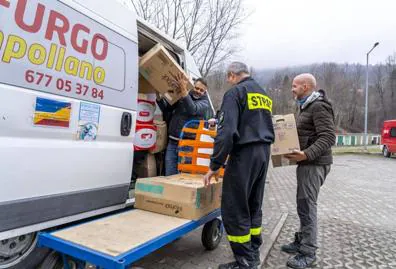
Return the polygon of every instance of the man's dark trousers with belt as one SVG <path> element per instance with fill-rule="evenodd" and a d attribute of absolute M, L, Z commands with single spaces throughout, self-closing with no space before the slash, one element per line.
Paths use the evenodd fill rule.
<path fill-rule="evenodd" d="M 237 261 L 241 264 L 249 263 L 251 266 L 259 261 L 259 249 L 262 243 L 261 231 L 262 221 L 262 204 L 267 170 L 270 153 L 270 145 L 261 143 L 245 145 L 233 151 L 230 156 L 225 172 L 223 184 L 222 209 L 222 218 L 232 250 Z"/>
<path fill-rule="evenodd" d="M 228 156 L 223 182 L 222 207 L 222 216 L 224 224 L 236 261 L 228 264 L 220 265 L 220 268 L 256 268 L 259 263 L 259 248 L 262 243 L 261 235 L 262 215 L 261 209 L 263 200 L 264 188 L 270 153 L 270 146 L 274 139 L 274 132 L 271 115 L 272 101 L 261 87 L 251 78 L 247 77 L 230 89 L 224 96 L 222 106 L 218 118 L 218 131 L 215 139 L 214 150 L 211 160 L 210 169 L 215 172 L 224 164 Z"/>

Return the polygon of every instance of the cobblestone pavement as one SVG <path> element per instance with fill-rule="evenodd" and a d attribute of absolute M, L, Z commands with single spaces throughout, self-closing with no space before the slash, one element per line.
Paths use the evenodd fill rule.
<path fill-rule="evenodd" d="M 330 174 L 321 190 L 319 201 L 319 235 L 318 268 L 396 268 L 396 159 L 387 159 L 377 156 L 353 155 L 335 156 L 335 163 Z M 293 238 L 294 231 L 297 229 L 298 219 L 296 215 L 295 194 L 296 186 L 295 181 L 295 166 L 272 169 L 268 177 L 264 202 L 264 242 L 268 244 L 269 235 L 277 224 L 283 212 L 289 212 L 289 216 L 274 246 L 271 251 L 263 268 L 286 268 L 285 264 L 289 256 L 280 252 L 280 245 L 286 243 Z M 157 269 L 200 269 L 217 268 L 218 264 L 232 260 L 232 254 L 228 244 L 224 237 L 219 247 L 213 251 L 205 251 L 200 243 L 201 231 L 197 230 L 152 254 L 134 264 L 132 268 Z"/>
<path fill-rule="evenodd" d="M 317 253 L 318 257 L 318 268 L 396 268 L 396 159 L 387 159 L 375 156 L 355 155 L 348 155 L 344 156 L 337 156 L 331 172 L 321 190 L 318 209 L 319 223 L 318 239 L 319 249 Z M 289 210 L 289 216 L 276 242 L 267 259 L 264 268 L 284 268 L 289 255 L 280 252 L 280 246 L 292 240 L 299 223 L 295 208 L 295 186 L 294 168 L 289 167 L 273 170 L 271 183 L 273 208 L 279 207 L 283 210 Z"/>

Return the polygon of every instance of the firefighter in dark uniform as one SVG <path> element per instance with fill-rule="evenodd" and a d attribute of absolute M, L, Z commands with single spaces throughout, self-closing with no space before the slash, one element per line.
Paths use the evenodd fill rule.
<path fill-rule="evenodd" d="M 239 62 L 234 62 L 227 68 L 227 80 L 233 87 L 225 93 L 222 105 L 217 117 L 218 123 L 217 135 L 215 139 L 214 150 L 211 160 L 209 172 L 205 175 L 204 182 L 208 186 L 212 177 L 217 178 L 219 168 L 227 161 L 224 175 L 221 207 L 222 218 L 235 259 L 232 263 L 219 265 L 219 269 L 257 268 L 260 263 L 259 249 L 262 243 L 261 233 L 262 219 L 262 205 L 265 182 L 270 156 L 270 146 L 274 139 L 274 133 L 271 115 L 272 107 L 272 101 L 265 92 L 250 76 L 246 65 Z"/>

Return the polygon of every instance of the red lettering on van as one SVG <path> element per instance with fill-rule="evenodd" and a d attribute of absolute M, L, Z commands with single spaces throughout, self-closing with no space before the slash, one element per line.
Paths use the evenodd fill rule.
<path fill-rule="evenodd" d="M 27 7 L 29 1 L 25 0 L 17 0 L 14 17 L 16 24 L 23 30 L 30 33 L 37 33 L 44 27 L 46 27 L 45 32 L 45 38 L 48 40 L 53 41 L 55 33 L 58 36 L 59 42 L 64 47 L 71 45 L 75 51 L 87 55 L 89 46 L 94 59 L 101 61 L 106 59 L 108 54 L 109 44 L 108 40 L 104 35 L 97 33 L 94 34 L 90 40 L 88 37 L 91 33 L 91 29 L 83 24 L 77 23 L 74 25 L 70 22 L 66 16 L 59 12 L 53 10 L 49 10 L 49 13 L 47 25 L 43 24 L 43 18 L 46 18 L 46 6 L 42 4 L 38 3 L 34 13 L 34 20 L 31 24 L 26 23 L 26 11 L 31 9 L 33 7 Z M 10 2 L 6 0 L 0 0 L 0 5 L 9 8 L 10 6 Z M 82 38 L 82 32 L 87 34 L 87 38 Z M 70 38 L 67 43 L 65 39 Z M 65 35 L 70 34 L 70 37 Z"/>
<path fill-rule="evenodd" d="M 65 33 L 69 31 L 70 25 L 68 19 L 63 15 L 55 11 L 52 10 L 51 9 L 46 32 L 45 37 L 45 38 L 52 41 L 54 32 L 57 32 L 60 43 L 64 46 L 67 46 L 65 38 Z M 64 23 L 61 25 L 57 25 L 56 23 L 58 19 Z"/>
<path fill-rule="evenodd" d="M 10 2 L 6 0 L 0 0 L 0 5 L 1 5 L 8 8 L 10 6 Z"/>
<path fill-rule="evenodd" d="M 17 4 L 16 10 L 15 13 L 15 20 L 18 26 L 22 29 L 28 32 L 33 33 L 37 33 L 40 29 L 42 25 L 43 18 L 45 10 L 45 6 L 39 3 L 36 9 L 34 21 L 32 25 L 27 25 L 24 21 L 24 17 L 26 9 L 27 0 L 19 0 Z"/>
<path fill-rule="evenodd" d="M 78 34 L 81 30 L 82 31 L 89 34 L 90 32 L 89 28 L 81 24 L 77 24 L 73 26 L 73 27 L 71 35 L 71 44 L 74 49 L 79 52 L 85 54 L 87 53 L 88 41 L 85 39 L 82 40 L 82 43 L 80 47 L 77 43 L 78 35 Z"/>
<path fill-rule="evenodd" d="M 97 33 L 97 34 L 94 35 L 92 42 L 91 50 L 94 57 L 98 60 L 102 60 L 106 59 L 108 51 L 108 42 L 106 38 L 102 35 Z M 102 52 L 99 54 L 97 51 L 97 44 L 99 40 L 102 40 L 103 44 Z"/>

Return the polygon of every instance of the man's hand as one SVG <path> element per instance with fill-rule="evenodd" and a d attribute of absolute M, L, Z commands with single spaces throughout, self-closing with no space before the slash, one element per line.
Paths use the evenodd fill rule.
<path fill-rule="evenodd" d="M 209 170 L 205 176 L 204 177 L 204 183 L 205 187 L 210 185 L 211 178 L 214 176 L 217 183 L 219 179 L 219 173 L 220 169 L 216 171 L 213 171 L 209 169 Z"/>
<path fill-rule="evenodd" d="M 297 150 L 294 150 L 293 153 L 287 154 L 286 153 L 285 158 L 289 159 L 289 160 L 298 162 L 302 161 L 307 160 L 307 156 L 306 156 L 305 152 Z"/>
<path fill-rule="evenodd" d="M 162 99 L 162 97 L 159 92 L 156 91 L 156 100 L 158 100 L 158 101 Z"/>
<path fill-rule="evenodd" d="M 177 86 L 180 92 L 180 94 L 182 97 L 186 97 L 188 94 L 188 90 L 187 88 L 188 84 L 188 80 L 182 75 L 184 74 L 178 73 L 176 77 L 176 80 Z"/>
<path fill-rule="evenodd" d="M 214 118 L 212 118 L 208 120 L 209 128 L 211 130 L 215 130 L 216 128 L 217 120 Z"/>

